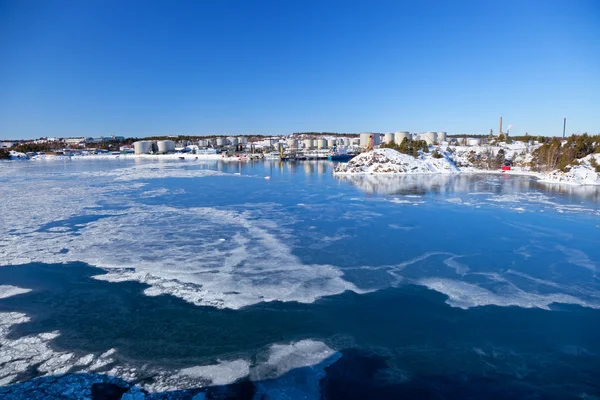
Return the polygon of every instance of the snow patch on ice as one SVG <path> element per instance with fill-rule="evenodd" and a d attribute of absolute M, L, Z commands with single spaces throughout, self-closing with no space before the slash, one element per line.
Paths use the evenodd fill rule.
<path fill-rule="evenodd" d="M 417 283 L 430 289 L 439 292 L 448 296 L 447 303 L 454 307 L 466 309 L 473 307 L 492 305 L 503 306 L 516 306 L 526 308 L 531 308 L 535 307 L 545 309 L 549 309 L 550 304 L 555 303 L 572 304 L 594 308 L 600 308 L 599 304 L 591 304 L 582 300 L 569 295 L 560 293 L 540 294 L 526 292 L 513 286 L 513 291 L 501 294 L 493 292 L 478 285 L 462 281 L 443 278 L 427 278 L 416 281 Z"/>
<path fill-rule="evenodd" d="M 6 298 L 26 293 L 31 292 L 31 289 L 22 288 L 10 285 L 0 285 L 0 299 Z"/>
<path fill-rule="evenodd" d="M 208 379 L 212 385 L 225 385 L 230 384 L 248 375 L 250 371 L 250 362 L 243 359 L 237 359 L 239 360 L 227 361 L 223 361 L 219 360 L 217 364 L 192 367 L 180 370 L 178 374 L 182 376 L 195 378 Z"/>

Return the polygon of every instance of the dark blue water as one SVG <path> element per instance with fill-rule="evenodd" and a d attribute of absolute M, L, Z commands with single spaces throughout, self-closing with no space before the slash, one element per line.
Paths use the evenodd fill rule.
<path fill-rule="evenodd" d="M 468 398 L 594 398 L 600 396 L 600 285 L 596 274 L 600 259 L 600 202 L 597 189 L 541 185 L 527 177 L 484 175 L 384 177 L 335 177 L 327 162 L 235 164 L 234 163 L 94 161 L 6 163 L 1 165 L 0 312 L 4 319 L 0 329 L 0 394 L 7 398 L 120 398 L 125 393 L 142 393 L 149 398 L 322 398 L 326 399 L 403 398 L 463 399 Z M 31 289 L 15 295 L 14 288 Z"/>

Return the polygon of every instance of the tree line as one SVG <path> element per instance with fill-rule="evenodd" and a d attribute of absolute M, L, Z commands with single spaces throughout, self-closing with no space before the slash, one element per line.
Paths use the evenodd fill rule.
<path fill-rule="evenodd" d="M 561 139 L 555 137 L 546 139 L 543 145 L 533 152 L 532 169 L 536 171 L 549 171 L 557 169 L 565 171 L 571 166 L 579 164 L 578 160 L 594 153 L 600 153 L 600 135 L 591 136 L 586 134 L 570 136 L 563 145 Z M 597 170 L 595 158 L 591 163 Z"/>
<path fill-rule="evenodd" d="M 405 137 L 400 144 L 396 144 L 394 140 L 389 143 L 381 145 L 382 148 L 390 148 L 395 150 L 401 153 L 406 154 L 412 155 L 413 157 L 417 158 L 419 154 L 419 149 L 425 153 L 429 153 L 429 147 L 426 141 L 422 140 L 411 140 Z"/>

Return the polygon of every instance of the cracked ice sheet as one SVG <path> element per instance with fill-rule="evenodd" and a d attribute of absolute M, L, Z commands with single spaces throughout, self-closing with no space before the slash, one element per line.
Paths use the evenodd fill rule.
<path fill-rule="evenodd" d="M 426 278 L 418 281 L 417 283 L 430 289 L 439 292 L 448 296 L 447 303 L 452 306 L 466 309 L 473 307 L 490 305 L 505 306 L 516 306 L 526 308 L 531 308 L 535 307 L 550 310 L 550 304 L 554 303 L 573 304 L 585 307 L 600 308 L 599 304 L 591 304 L 585 301 L 567 294 L 558 293 L 542 294 L 527 292 L 513 286 L 511 291 L 507 293 L 496 293 L 486 289 L 478 285 L 457 280 L 442 278 Z"/>
<path fill-rule="evenodd" d="M 117 350 L 113 349 L 97 354 L 77 355 L 67 351 L 57 351 L 52 348 L 50 342 L 61 334 L 57 332 L 50 332 L 34 335 L 25 336 L 12 340 L 8 338 L 11 326 L 29 321 L 29 317 L 21 313 L 0 313 L 0 386 L 5 386 L 19 382 L 19 375 L 25 372 L 33 365 L 37 365 L 38 376 L 58 376 L 68 373 L 90 373 L 119 378 L 129 382 L 140 380 L 142 389 L 152 392 L 198 388 L 214 385 L 226 385 L 250 375 L 257 379 L 267 375 L 272 378 L 278 377 L 294 369 L 304 367 L 313 367 L 312 376 L 323 378 L 325 365 L 321 364 L 325 359 L 336 360 L 341 356 L 323 343 L 309 339 L 287 344 L 272 344 L 268 350 L 269 358 L 252 365 L 248 359 L 218 360 L 217 363 L 175 370 L 166 369 L 158 366 L 142 365 L 134 365 L 121 358 Z M 73 396 L 64 398 L 81 398 L 80 393 L 90 393 L 84 388 L 75 392 Z M 89 377 L 89 386 L 97 380 L 97 376 Z M 152 380 L 139 379 L 152 375 Z M 258 359 L 266 358 L 258 354 Z"/>
<path fill-rule="evenodd" d="M 295 301 L 309 303 L 323 296 L 338 294 L 347 290 L 359 291 L 354 285 L 344 280 L 340 269 L 329 265 L 305 265 L 295 256 L 282 237 L 286 235 L 271 221 L 251 218 L 250 214 L 212 208 L 193 208 L 181 209 L 163 206 L 143 206 L 130 209 L 126 214 L 109 216 L 86 224 L 76 232 L 33 232 L 16 237 L 9 245 L 0 249 L 0 253 L 6 264 L 17 264 L 29 262 L 60 263 L 78 261 L 108 269 L 109 273 L 97 278 L 109 281 L 136 280 L 152 285 L 145 294 L 154 295 L 166 293 L 180 297 L 194 304 L 236 309 L 265 301 Z M 64 249 L 60 253 L 48 249 Z"/>
<path fill-rule="evenodd" d="M 173 161 L 161 162 L 147 162 L 147 161 L 128 167 L 122 168 L 118 168 L 102 171 L 81 172 L 80 175 L 85 178 L 102 177 L 110 177 L 117 181 L 127 181 L 157 179 L 168 178 L 198 178 L 212 176 L 239 176 L 207 168 L 208 164 L 204 163 L 181 163 Z"/>

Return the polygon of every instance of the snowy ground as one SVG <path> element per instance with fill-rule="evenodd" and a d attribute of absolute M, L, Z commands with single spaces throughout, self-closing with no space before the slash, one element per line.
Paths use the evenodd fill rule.
<path fill-rule="evenodd" d="M 434 174 L 476 173 L 490 174 L 523 175 L 535 177 L 544 183 L 558 183 L 574 185 L 600 185 L 600 174 L 589 164 L 593 156 L 600 164 L 600 154 L 591 155 L 578 161 L 582 165 L 574 166 L 568 173 L 557 170 L 546 174 L 532 171 L 530 165 L 532 158 L 532 152 L 539 146 L 531 145 L 521 142 L 514 142 L 510 144 L 502 143 L 498 145 L 490 146 L 432 146 L 429 153 L 420 153 L 417 158 L 396 151 L 392 149 L 382 148 L 361 154 L 345 164 L 341 164 L 336 168 L 334 173 L 340 175 L 359 175 Z M 506 159 L 511 161 L 512 165 L 510 172 L 499 169 L 485 169 L 475 166 L 472 160 L 485 154 L 495 157 L 500 150 L 504 150 Z M 441 153 L 442 158 L 433 157 L 433 151 Z"/>
<path fill-rule="evenodd" d="M 423 153 L 418 158 L 397 152 L 396 150 L 384 148 L 380 148 L 366 153 L 361 154 L 351 160 L 346 164 L 341 164 L 336 168 L 335 173 L 340 174 L 440 174 L 459 173 L 458 169 L 451 160 L 444 156 L 440 158 L 434 158 L 431 153 L 427 154 Z"/>

